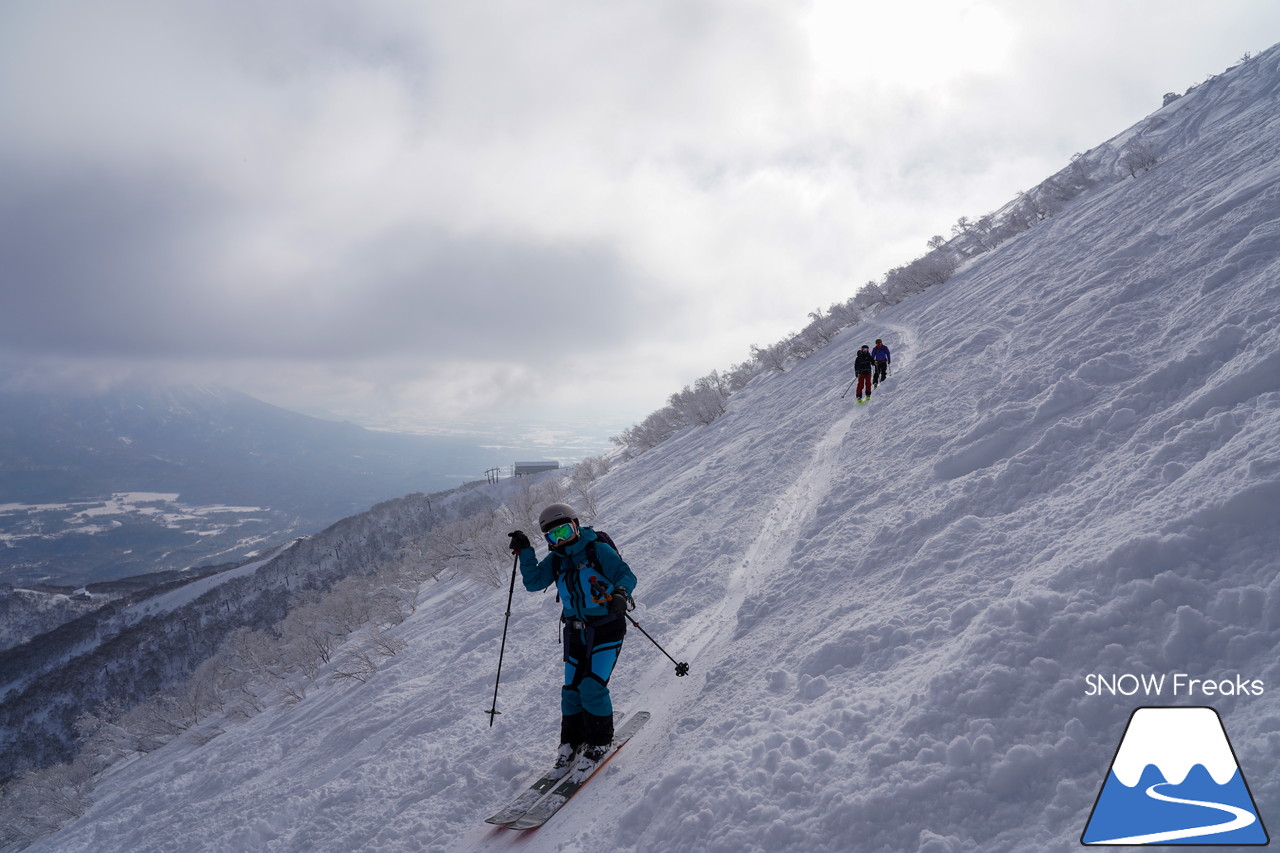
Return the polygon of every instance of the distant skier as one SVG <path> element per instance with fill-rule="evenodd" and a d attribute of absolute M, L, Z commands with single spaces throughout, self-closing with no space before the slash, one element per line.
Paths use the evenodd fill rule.
<path fill-rule="evenodd" d="M 874 361 L 868 345 L 863 345 L 855 357 L 854 370 L 857 378 L 856 397 L 858 403 L 862 403 L 864 393 L 869 401 L 873 385 L 872 378 L 874 366 Z"/>
<path fill-rule="evenodd" d="M 878 386 L 879 382 L 887 378 L 887 371 L 891 361 L 891 354 L 889 348 L 885 345 L 881 339 L 876 339 L 876 346 L 870 351 L 874 362 L 874 373 L 872 381 L 873 388 Z"/>
<path fill-rule="evenodd" d="M 521 531 L 510 533 L 510 550 L 518 555 L 522 578 L 527 591 L 541 591 L 555 583 L 563 606 L 564 684 L 562 691 L 561 743 L 554 768 L 560 776 L 576 771 L 585 775 L 606 752 L 613 739 L 613 710 L 608 685 L 627 631 L 626 608 L 637 579 L 617 551 L 591 528 L 580 526 L 576 511 L 566 503 L 553 503 L 543 510 L 538 521 L 551 552 L 539 562 L 527 535 Z"/>

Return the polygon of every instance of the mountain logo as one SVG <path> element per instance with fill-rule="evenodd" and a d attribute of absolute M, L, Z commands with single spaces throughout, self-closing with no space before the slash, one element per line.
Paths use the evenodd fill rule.
<path fill-rule="evenodd" d="M 1266 845 L 1270 841 L 1218 713 L 1210 707 L 1144 707 L 1133 711 L 1080 841 L 1084 845 Z"/>

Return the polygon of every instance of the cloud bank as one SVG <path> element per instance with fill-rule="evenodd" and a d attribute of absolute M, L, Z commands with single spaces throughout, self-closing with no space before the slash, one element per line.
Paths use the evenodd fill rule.
<path fill-rule="evenodd" d="M 371 3 L 123 2 L 13 2 L 0 11 L 0 171 L 1 357 L 10 367 L 96 374 L 157 369 L 226 381 L 285 405 L 375 416 L 414 410 L 424 422 L 522 408 L 543 417 L 603 411 L 638 420 L 681 385 L 801 326 L 808 311 L 848 297 L 864 282 L 916 256 L 960 215 L 983 214 L 1160 105 L 1160 95 L 1222 70 L 1267 31 L 1280 32 L 1280 10 L 1251 3 L 1112 3 L 910 2 L 875 10 L 834 2 L 585 2 Z"/>

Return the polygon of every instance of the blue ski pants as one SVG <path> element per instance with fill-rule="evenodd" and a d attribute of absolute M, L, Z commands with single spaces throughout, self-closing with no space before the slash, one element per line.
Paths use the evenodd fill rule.
<path fill-rule="evenodd" d="M 562 714 L 566 717 L 575 717 L 585 714 L 589 718 L 609 720 L 610 737 L 613 710 L 608 684 L 619 657 L 626 630 L 626 622 L 619 617 L 607 622 L 593 625 L 577 622 L 566 622 L 564 629 L 564 685 L 562 689 Z"/>

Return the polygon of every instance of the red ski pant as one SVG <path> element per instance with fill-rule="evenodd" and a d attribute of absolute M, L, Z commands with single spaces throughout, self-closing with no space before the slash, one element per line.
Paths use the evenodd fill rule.
<path fill-rule="evenodd" d="M 866 374 L 858 374 L 857 379 L 856 396 L 860 397 L 864 395 L 870 396 L 872 389 L 872 375 L 868 373 Z"/>

